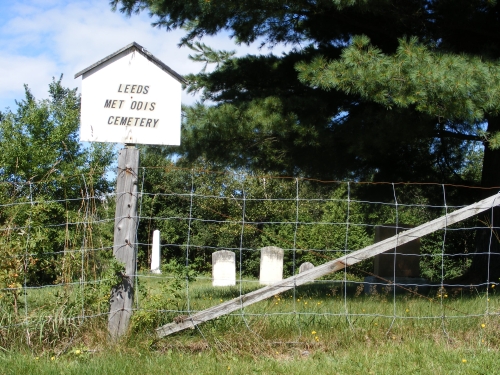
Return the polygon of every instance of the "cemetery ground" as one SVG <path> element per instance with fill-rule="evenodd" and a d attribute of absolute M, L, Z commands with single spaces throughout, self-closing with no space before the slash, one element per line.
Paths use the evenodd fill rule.
<path fill-rule="evenodd" d="M 129 334 L 118 342 L 112 343 L 107 338 L 107 312 L 81 320 L 76 318 L 82 296 L 77 285 L 67 295 L 66 305 L 61 305 L 61 290 L 50 288 L 30 290 L 26 297 L 29 301 L 29 323 L 22 319 L 26 312 L 20 300 L 17 315 L 2 303 L 0 338 L 0 374 L 149 374 L 156 373 L 179 374 L 337 374 L 491 374 L 498 373 L 500 341 L 500 299 L 492 283 L 486 295 L 485 290 L 442 290 L 435 288 L 426 294 L 404 291 L 395 296 L 384 288 L 372 295 L 365 294 L 361 284 L 347 283 L 347 294 L 343 293 L 343 281 L 319 281 L 307 284 L 248 307 L 241 311 L 202 324 L 197 328 L 159 339 L 155 335 L 155 328 L 172 320 L 189 310 L 201 310 L 258 288 L 258 280 L 249 280 L 232 287 L 212 287 L 210 278 L 201 278 L 179 288 L 172 288 L 172 280 L 168 276 L 147 274 L 140 278 L 139 310 L 135 312 Z M 490 314 L 485 314 L 486 305 Z"/>

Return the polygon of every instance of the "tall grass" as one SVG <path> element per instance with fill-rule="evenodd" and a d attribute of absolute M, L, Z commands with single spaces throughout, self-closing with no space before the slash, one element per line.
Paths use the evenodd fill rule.
<path fill-rule="evenodd" d="M 143 373 L 164 372 L 166 367 L 169 374 L 256 373 L 304 373 L 395 374 L 403 371 L 424 374 L 454 373 L 461 374 L 493 374 L 499 364 L 500 334 L 500 299 L 493 288 L 488 292 L 475 290 L 444 291 L 437 288 L 424 295 L 405 291 L 398 295 L 384 290 L 368 296 L 361 290 L 360 284 L 323 281 L 308 284 L 201 325 L 197 328 L 158 340 L 153 330 L 159 325 L 172 321 L 176 316 L 188 314 L 194 310 L 201 310 L 258 288 L 257 280 L 250 280 L 234 287 L 213 288 L 207 279 L 189 283 L 189 288 L 173 291 L 165 288 L 171 279 L 167 277 L 140 277 L 140 305 L 134 316 L 129 335 L 117 344 L 107 341 L 107 314 L 82 318 L 79 288 L 66 289 L 66 304 L 60 305 L 61 291 L 54 288 L 33 289 L 29 293 L 31 312 L 27 317 L 0 305 L 0 374 L 37 373 L 93 374 L 98 373 Z"/>

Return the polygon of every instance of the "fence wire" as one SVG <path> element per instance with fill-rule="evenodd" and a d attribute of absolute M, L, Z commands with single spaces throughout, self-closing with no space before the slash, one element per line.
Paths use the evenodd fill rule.
<path fill-rule="evenodd" d="M 317 266 L 372 244 L 381 227 L 390 229 L 398 236 L 398 229 L 417 226 L 470 204 L 488 195 L 488 190 L 440 184 L 337 182 L 255 175 L 232 171 L 222 173 L 202 170 L 142 168 L 136 242 L 138 257 L 135 288 L 136 298 L 132 327 L 157 326 L 186 317 L 259 288 L 261 249 L 272 245 L 283 250 L 283 278 L 298 274 L 301 264 L 308 262 Z M 499 315 L 500 304 L 497 298 L 499 238 L 493 207 L 489 212 L 450 226 L 418 240 L 409 253 L 396 248 L 384 255 L 344 269 L 250 307 L 243 307 L 228 316 L 241 320 L 252 333 L 260 335 L 261 321 L 284 316 L 291 317 L 290 328 L 298 341 L 314 319 L 345 319 L 351 329 L 362 319 L 388 319 L 388 331 L 399 321 L 428 319 L 438 321 L 445 333 L 450 320 Z M 52 322 L 57 317 L 68 324 L 81 324 L 88 319 L 107 320 L 110 289 L 114 284 L 119 266 L 112 257 L 115 194 L 96 192 L 86 176 L 81 176 L 80 183 L 71 188 L 81 196 L 53 197 L 51 181 L 23 186 L 0 184 L 0 331 L 15 327 Z M 235 286 L 212 287 L 212 254 L 221 250 L 235 252 Z M 161 230 L 162 274 L 152 274 L 149 269 L 152 253 L 152 232 Z M 429 304 L 426 308 L 408 308 L 422 300 Z M 383 262 L 391 262 L 385 273 L 378 272 Z M 205 326 L 199 325 L 198 331 L 203 337 Z M 368 300 L 369 310 L 361 308 Z"/>

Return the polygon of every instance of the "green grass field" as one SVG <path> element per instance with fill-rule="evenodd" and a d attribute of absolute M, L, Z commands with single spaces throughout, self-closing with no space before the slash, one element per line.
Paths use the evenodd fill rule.
<path fill-rule="evenodd" d="M 71 318 L 81 309 L 81 294 L 67 290 L 65 300 L 57 288 L 45 288 L 27 293 L 29 323 L 23 322 L 24 307 L 20 306 L 17 317 L 4 303 L 2 309 L 0 335 L 0 374 L 267 374 L 500 374 L 500 301 L 493 287 L 489 291 L 465 290 L 432 291 L 424 296 L 406 291 L 396 295 L 382 291 L 375 295 L 367 295 L 350 283 L 344 296 L 341 283 L 324 281 L 306 285 L 201 325 L 197 329 L 189 330 L 161 339 L 155 337 L 154 328 L 171 320 L 177 315 L 185 314 L 188 306 L 190 310 L 201 310 L 259 287 L 254 280 L 231 288 L 212 288 L 208 280 L 199 280 L 189 284 L 189 290 L 182 289 L 177 296 L 165 294 L 161 278 L 141 277 L 140 310 L 136 311 L 129 335 L 116 344 L 107 340 L 107 315 L 80 320 Z M 56 305 L 64 299 L 68 305 Z M 157 312 L 158 307 L 169 311 Z"/>

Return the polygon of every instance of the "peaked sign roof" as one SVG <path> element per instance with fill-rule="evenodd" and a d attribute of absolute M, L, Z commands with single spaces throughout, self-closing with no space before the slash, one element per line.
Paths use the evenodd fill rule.
<path fill-rule="evenodd" d="M 102 59 L 79 72 L 74 75 L 75 79 L 110 60 L 114 57 L 128 50 L 135 50 L 137 51 L 150 61 L 179 81 L 181 83 L 186 83 L 185 79 L 179 74 L 173 70 L 153 55 L 143 47 L 135 42 L 133 42 L 128 45 L 124 47 L 112 54 Z"/>

